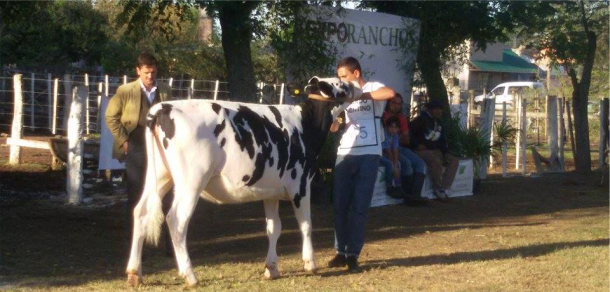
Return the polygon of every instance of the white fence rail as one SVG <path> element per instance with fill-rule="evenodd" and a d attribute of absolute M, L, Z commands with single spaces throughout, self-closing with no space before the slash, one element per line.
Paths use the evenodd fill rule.
<path fill-rule="evenodd" d="M 72 96 L 72 88 L 83 84 L 87 89 L 87 97 L 84 101 L 85 111 L 85 123 L 84 128 L 86 134 L 99 133 L 100 129 L 99 125 L 100 115 L 99 108 L 102 95 L 113 96 L 120 85 L 136 80 L 126 75 L 120 76 L 96 75 L 72 75 L 54 76 L 50 74 L 23 73 L 21 77 L 22 107 L 23 118 L 22 127 L 29 130 L 36 130 L 45 129 L 54 134 L 61 134 L 66 135 L 66 130 Z M 227 82 L 215 80 L 178 79 L 172 78 L 160 78 L 161 81 L 170 85 L 174 99 L 197 99 L 228 100 L 230 95 Z M 0 129 L 11 129 L 15 103 L 14 76 L 0 76 Z M 260 82 L 258 86 L 259 92 L 256 100 L 261 103 L 272 104 L 283 104 L 284 84 L 267 84 Z"/>

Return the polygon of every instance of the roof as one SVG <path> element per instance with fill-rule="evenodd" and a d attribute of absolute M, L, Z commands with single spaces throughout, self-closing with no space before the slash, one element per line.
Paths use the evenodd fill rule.
<path fill-rule="evenodd" d="M 503 52 L 503 62 L 485 61 L 478 61 L 472 60 L 470 61 L 476 71 L 494 72 L 517 73 L 537 73 L 538 67 L 534 64 L 530 63 L 526 60 L 520 57 L 511 50 L 506 48 Z"/>

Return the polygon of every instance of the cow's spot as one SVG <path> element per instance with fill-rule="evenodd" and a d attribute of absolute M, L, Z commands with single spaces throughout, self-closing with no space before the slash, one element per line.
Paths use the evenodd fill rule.
<path fill-rule="evenodd" d="M 164 138 L 163 141 L 163 145 L 164 149 L 167 149 L 169 145 L 168 146 L 168 141 L 170 141 L 166 138 Z"/>
<path fill-rule="evenodd" d="M 282 117 L 278 109 L 274 106 L 271 106 L 269 107 L 271 111 L 275 117 L 276 121 L 280 128 L 284 127 L 283 126 L 282 121 Z"/>
<path fill-rule="evenodd" d="M 292 179 L 296 179 L 297 174 L 296 169 L 293 169 L 291 173 L 291 175 Z"/>
<path fill-rule="evenodd" d="M 269 166 L 272 167 L 274 163 L 274 158 L 273 157 L 269 157 L 268 161 L 269 159 Z"/>
<path fill-rule="evenodd" d="M 223 137 L 220 143 L 220 146 L 221 148 L 225 145 L 226 141 L 225 137 L 224 139 Z"/>
<path fill-rule="evenodd" d="M 250 180 L 250 176 L 248 175 L 244 175 L 242 179 L 243 182 L 246 182 Z"/>
<path fill-rule="evenodd" d="M 175 127 L 174 120 L 170 118 L 170 114 L 172 109 L 172 105 L 168 104 L 162 104 L 162 109 L 157 112 L 156 117 L 156 122 L 161 128 L 165 135 L 168 139 L 172 139 L 175 134 Z"/>
<path fill-rule="evenodd" d="M 216 114 L 220 114 L 219 113 L 222 108 L 219 104 L 215 103 L 212 103 L 211 105 L 213 110 Z"/>
<path fill-rule="evenodd" d="M 214 130 L 214 134 L 217 138 L 224 129 L 226 125 L 225 120 L 223 120 L 221 124 L 217 125 Z"/>

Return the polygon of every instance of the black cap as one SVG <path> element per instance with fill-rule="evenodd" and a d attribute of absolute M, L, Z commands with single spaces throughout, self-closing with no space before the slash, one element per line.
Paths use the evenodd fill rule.
<path fill-rule="evenodd" d="M 438 101 L 434 100 L 427 103 L 426 108 L 429 110 L 433 109 L 438 108 L 442 109 L 442 104 Z"/>

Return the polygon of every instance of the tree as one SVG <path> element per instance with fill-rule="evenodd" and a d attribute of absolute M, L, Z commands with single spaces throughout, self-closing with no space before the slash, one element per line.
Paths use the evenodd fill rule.
<path fill-rule="evenodd" d="M 426 86 L 430 100 L 437 100 L 448 110 L 448 101 L 447 90 L 441 75 L 441 70 L 446 61 L 452 59 L 457 54 L 464 53 L 457 50 L 467 41 L 473 41 L 478 48 L 484 49 L 487 43 L 498 40 L 506 39 L 500 24 L 497 20 L 506 16 L 502 13 L 498 12 L 493 2 L 455 1 L 450 2 L 422 1 L 405 2 L 399 1 L 369 1 L 361 4 L 361 6 L 374 8 L 378 11 L 417 19 L 421 22 L 420 33 L 420 40 L 417 57 L 417 66 Z"/>
<path fill-rule="evenodd" d="M 519 4 L 532 8 L 543 10 L 547 13 L 541 13 L 534 17 L 514 18 L 516 23 L 528 40 L 528 45 L 537 49 L 541 52 L 538 58 L 549 58 L 554 65 L 562 65 L 566 70 L 572 86 L 572 96 L 575 132 L 575 165 L 578 172 L 586 173 L 591 171 L 591 160 L 588 130 L 588 122 L 587 109 L 590 89 L 599 36 L 608 36 L 608 2 L 589 2 L 581 1 L 534 3 L 523 3 Z M 607 47 L 602 50 L 607 51 Z"/>
<path fill-rule="evenodd" d="M 219 17 L 222 33 L 221 39 L 230 91 L 233 100 L 242 101 L 254 101 L 257 91 L 251 54 L 252 28 L 256 26 L 256 20 L 251 18 L 252 11 L 262 2 L 254 1 L 235 2 L 231 1 L 148 1 L 122 0 L 124 9 L 119 18 L 120 22 L 128 25 L 128 30 L 135 35 L 140 35 L 151 22 L 156 24 L 166 35 L 171 36 L 171 31 L 167 30 L 166 20 L 170 19 L 171 15 L 176 15 L 178 20 L 183 20 L 186 9 L 194 7 L 201 8 L 205 7 L 210 16 Z"/>

